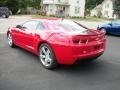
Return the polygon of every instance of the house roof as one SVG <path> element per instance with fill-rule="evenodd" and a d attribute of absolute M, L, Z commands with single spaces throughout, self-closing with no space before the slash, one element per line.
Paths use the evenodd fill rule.
<path fill-rule="evenodd" d="M 114 2 L 116 0 L 105 0 L 101 3 L 107 2 L 105 1 L 110 1 Z"/>
<path fill-rule="evenodd" d="M 102 4 L 100 4 L 93 9 L 94 10 L 101 10 L 102 8 Z"/>
<path fill-rule="evenodd" d="M 94 10 L 102 10 L 102 7 L 103 3 L 107 2 L 105 1 L 110 1 L 114 2 L 116 0 L 104 0 L 104 1 L 93 9 Z"/>

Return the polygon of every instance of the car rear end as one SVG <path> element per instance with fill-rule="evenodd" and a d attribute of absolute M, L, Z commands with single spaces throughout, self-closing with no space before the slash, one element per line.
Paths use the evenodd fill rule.
<path fill-rule="evenodd" d="M 106 44 L 106 41 L 105 34 L 103 33 L 99 34 L 93 35 L 73 35 L 69 37 L 69 38 L 71 37 L 71 40 L 68 41 L 66 40 L 67 38 L 64 38 L 64 40 L 62 39 L 61 41 L 57 39 L 56 37 L 56 41 L 57 40 L 63 43 L 60 44 L 56 43 L 53 46 L 56 56 L 57 59 L 60 64 L 72 64 L 78 61 L 86 59 L 91 59 L 96 58 L 100 56 L 104 53 Z"/>
<path fill-rule="evenodd" d="M 96 35 L 81 35 L 83 36 L 79 35 L 73 37 L 73 56 L 74 60 L 76 60 L 89 59 L 90 58 L 91 59 L 99 56 L 102 55 L 105 49 L 106 39 L 105 40 L 105 35 L 103 34 L 98 34 Z"/>
<path fill-rule="evenodd" d="M 67 20 L 63 20 L 61 21 L 57 21 L 55 24 L 49 25 L 55 32 L 48 40 L 52 45 L 51 45 L 55 54 L 56 58 L 60 64 L 72 64 L 79 60 L 89 59 L 96 58 L 103 54 L 104 50 L 105 52 L 106 41 L 105 36 L 105 32 L 96 30 L 91 30 L 81 25 L 80 24 L 73 21 Z"/>

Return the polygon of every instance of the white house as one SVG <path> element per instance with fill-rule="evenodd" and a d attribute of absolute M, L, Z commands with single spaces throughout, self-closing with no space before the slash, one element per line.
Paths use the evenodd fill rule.
<path fill-rule="evenodd" d="M 49 16 L 50 15 L 58 16 L 62 16 L 65 15 L 63 16 L 77 17 L 84 17 L 85 7 L 85 0 L 42 0 L 42 11 L 47 13 L 45 14 Z"/>
<path fill-rule="evenodd" d="M 91 16 L 100 16 L 97 14 L 101 13 L 102 9 L 102 4 L 100 4 L 97 6 L 92 10 L 91 11 Z"/>
<path fill-rule="evenodd" d="M 114 18 L 114 14 L 113 5 L 114 0 L 104 0 L 104 2 L 102 4 L 102 13 L 103 17 L 110 18 Z"/>
<path fill-rule="evenodd" d="M 100 11 L 102 13 L 102 17 L 109 18 L 116 18 L 114 14 L 113 6 L 114 0 L 104 0 L 102 3 L 101 5 L 100 3 L 101 7 L 98 11 L 98 9 L 94 9 L 97 8 L 99 5 L 93 9 L 91 12 L 91 16 L 93 16 L 97 14 L 93 12 L 96 12 Z"/>

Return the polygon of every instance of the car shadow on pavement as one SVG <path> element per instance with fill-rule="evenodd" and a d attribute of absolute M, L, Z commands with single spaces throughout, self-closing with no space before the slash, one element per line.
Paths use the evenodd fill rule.
<path fill-rule="evenodd" d="M 87 74 L 91 73 L 95 73 L 101 71 L 101 68 L 105 67 L 105 61 L 100 58 L 97 59 L 93 61 L 88 63 L 86 62 L 79 62 L 72 65 L 60 65 L 56 68 L 52 70 L 47 70 L 45 71 L 56 73 L 66 73 L 64 72 L 68 73 L 72 73 L 71 74 L 73 73 L 76 74 L 80 73 L 78 74 L 83 73 L 89 73 Z M 31 61 L 29 62 L 32 62 L 40 66 L 40 69 L 46 69 L 43 67 L 42 66 L 39 60 L 38 56 L 35 55 L 31 53 L 30 52 L 18 47 L 15 48 L 18 49 L 20 54 L 24 55 L 26 58 L 27 59 Z"/>
<path fill-rule="evenodd" d="M 118 35 L 108 34 L 105 36 L 116 37 L 120 37 L 120 35 Z"/>
<path fill-rule="evenodd" d="M 60 65 L 60 67 L 56 70 L 66 70 L 76 72 L 78 71 L 83 72 L 90 72 L 95 70 L 99 70 L 100 68 L 101 66 L 102 68 L 103 62 L 103 61 L 99 59 L 94 60 L 96 61 L 88 62 L 79 62 L 72 65 Z"/>

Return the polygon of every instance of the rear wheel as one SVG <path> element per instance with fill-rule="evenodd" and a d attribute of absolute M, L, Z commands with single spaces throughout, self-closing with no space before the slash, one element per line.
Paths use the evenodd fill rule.
<path fill-rule="evenodd" d="M 48 69 L 52 69 L 56 67 L 57 67 L 58 64 L 56 60 L 55 55 L 52 49 L 48 44 L 44 43 L 45 44 L 41 44 L 39 48 L 39 58 L 41 63 L 44 67 Z"/>
<path fill-rule="evenodd" d="M 8 33 L 7 37 L 8 43 L 10 47 L 15 47 L 15 45 L 13 41 L 11 33 Z"/>

